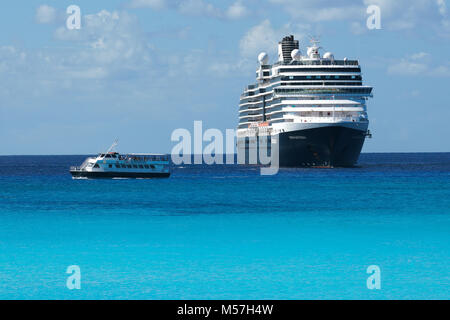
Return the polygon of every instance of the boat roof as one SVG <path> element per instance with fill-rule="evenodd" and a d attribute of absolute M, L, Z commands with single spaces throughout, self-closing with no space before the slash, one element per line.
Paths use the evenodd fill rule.
<path fill-rule="evenodd" d="M 97 153 L 100 154 L 104 155 L 109 154 L 118 154 L 123 155 L 140 156 L 159 156 L 168 155 L 168 154 L 150 153 L 123 153 L 121 154 L 117 152 L 110 152 L 106 153 L 100 152 L 102 153 Z"/>
<path fill-rule="evenodd" d="M 160 156 L 167 155 L 169 154 L 165 154 L 151 153 L 127 153 L 123 155 L 143 156 Z"/>

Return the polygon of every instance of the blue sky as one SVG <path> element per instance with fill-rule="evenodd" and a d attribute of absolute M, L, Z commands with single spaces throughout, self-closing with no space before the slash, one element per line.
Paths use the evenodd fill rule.
<path fill-rule="evenodd" d="M 169 152 L 174 145 L 169 138 L 175 128 L 193 129 L 193 120 L 203 120 L 203 128 L 236 128 L 239 96 L 244 86 L 255 81 L 256 55 L 261 51 L 268 52 L 273 62 L 277 43 L 284 35 L 293 34 L 300 39 L 300 47 L 305 51 L 310 36 L 319 36 L 324 50 L 333 52 L 336 58 L 358 58 L 361 63 L 365 84 L 374 86 L 374 97 L 368 104 L 373 139 L 367 140 L 362 152 L 407 152 L 450 151 L 450 105 L 448 96 L 450 80 L 450 25 L 448 3 L 444 0 L 242 0 L 220 1 L 192 0 L 131 0 L 45 1 L 2 1 L 0 13 L 0 120 L 1 154 L 78 154 L 95 153 L 106 148 L 117 136 L 120 140 L 119 150 L 130 152 Z M 65 27 L 66 9 L 71 3 L 81 7 L 82 23 L 80 30 L 69 30 Z M 381 30 L 367 30 L 366 25 L 366 9 L 371 3 L 381 7 Z"/>

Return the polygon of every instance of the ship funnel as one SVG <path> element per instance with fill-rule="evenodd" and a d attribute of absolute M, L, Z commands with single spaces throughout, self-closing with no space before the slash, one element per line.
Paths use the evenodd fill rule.
<path fill-rule="evenodd" d="M 292 62 L 292 58 L 291 54 L 294 49 L 299 49 L 299 42 L 298 40 L 294 40 L 294 36 L 290 35 L 283 38 L 279 43 L 278 49 L 278 53 L 279 61 L 286 63 Z"/>

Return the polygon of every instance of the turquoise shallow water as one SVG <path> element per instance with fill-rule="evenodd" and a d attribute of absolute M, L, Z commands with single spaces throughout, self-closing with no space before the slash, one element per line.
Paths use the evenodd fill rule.
<path fill-rule="evenodd" d="M 450 299 L 450 153 L 435 154 L 362 154 L 359 169 L 284 169 L 276 176 L 260 176 L 258 168 L 235 166 L 195 166 L 175 167 L 171 178 L 162 180 L 72 180 L 67 171 L 68 167 L 82 162 L 84 156 L 31 157 L 0 157 L 0 298 L 5 299 L 393 299 Z M 66 286 L 66 267 L 77 264 L 81 269 L 81 290 L 69 290 Z M 377 264 L 381 270 L 381 290 L 369 290 L 366 286 L 366 267 Z"/>

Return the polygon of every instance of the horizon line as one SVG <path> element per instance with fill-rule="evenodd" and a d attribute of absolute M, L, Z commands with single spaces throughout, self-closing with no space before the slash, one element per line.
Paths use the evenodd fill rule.
<path fill-rule="evenodd" d="M 394 152 L 382 151 L 377 151 L 373 152 L 361 152 L 361 154 L 417 154 L 438 153 L 450 153 L 450 151 L 398 151 Z M 96 153 L 74 154 L 0 154 L 0 157 L 23 156 L 82 156 L 95 155 L 100 153 L 98 152 Z M 202 155 L 200 154 L 194 154 L 188 153 L 187 155 L 193 156 L 198 155 Z M 169 153 L 163 153 L 161 154 L 168 155 L 172 155 Z M 231 155 L 229 154 L 216 154 L 219 155 Z M 126 152 L 122 153 L 118 152 L 121 154 L 129 154 Z M 233 153 L 233 155 L 237 156 L 237 153 Z"/>

